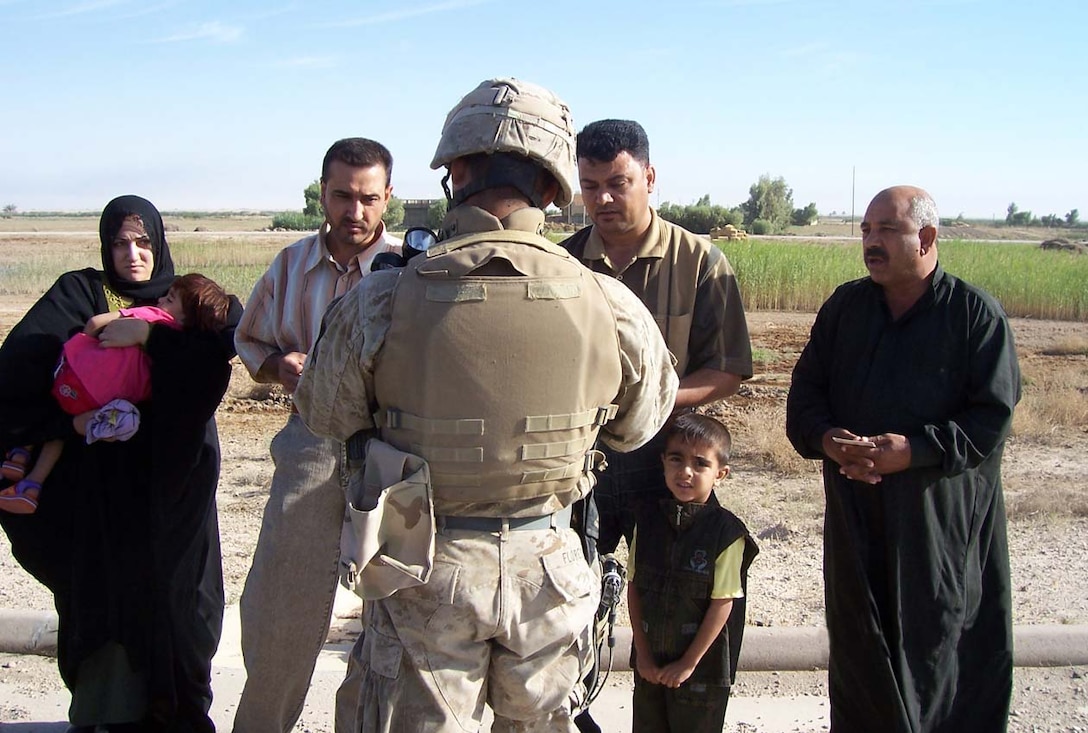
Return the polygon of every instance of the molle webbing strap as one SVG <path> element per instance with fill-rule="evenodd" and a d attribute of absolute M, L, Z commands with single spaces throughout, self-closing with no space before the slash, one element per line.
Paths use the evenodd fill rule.
<path fill-rule="evenodd" d="M 600 451 L 592 450 L 585 454 L 581 461 L 556 468 L 525 473 L 522 478 L 522 484 L 568 479 L 586 474 L 601 467 L 604 461 L 604 454 Z"/>
<path fill-rule="evenodd" d="M 563 457 L 576 454 L 582 454 L 591 447 L 595 440 L 595 436 L 589 436 L 588 440 L 584 438 L 560 442 L 522 445 L 519 452 L 519 460 L 531 460 Z"/>
<path fill-rule="evenodd" d="M 432 481 L 441 481 L 443 486 L 462 488 L 478 488 L 483 485 L 483 481 L 481 477 L 478 473 L 469 474 L 439 473 L 432 473 Z"/>
<path fill-rule="evenodd" d="M 560 467 L 542 470 L 527 472 L 523 474 L 520 483 L 527 484 L 555 481 L 573 478 L 580 476 L 584 473 L 584 461 L 579 461 Z"/>
<path fill-rule="evenodd" d="M 481 419 L 470 418 L 452 419 L 433 419 L 420 417 L 397 409 L 387 409 L 379 413 L 378 424 L 392 429 L 404 429 L 426 434 L 463 435 L 484 435 L 485 421 Z"/>
<path fill-rule="evenodd" d="M 455 448 L 428 446 L 412 443 L 412 451 L 429 462 L 444 463 L 472 463 L 477 464 L 483 462 L 484 451 L 482 447 L 471 447 Z"/>
<path fill-rule="evenodd" d="M 591 471 L 601 469 L 604 464 L 604 455 L 601 451 L 590 450 L 581 460 L 552 469 L 524 472 L 521 477 L 520 484 L 527 484 L 566 479 L 578 477 Z M 469 488 L 478 488 L 484 486 L 486 482 L 479 474 L 441 473 L 432 473 L 432 481 L 439 482 L 446 487 Z"/>
<path fill-rule="evenodd" d="M 560 415 L 528 416 L 526 420 L 525 432 L 529 433 L 582 428 L 591 425 L 601 427 L 616 416 L 618 409 L 618 405 L 614 404 L 577 413 L 571 413 Z"/>

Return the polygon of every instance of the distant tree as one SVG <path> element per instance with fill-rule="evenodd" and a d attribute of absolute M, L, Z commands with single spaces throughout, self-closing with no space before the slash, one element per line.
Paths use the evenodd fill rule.
<path fill-rule="evenodd" d="M 749 225 L 758 219 L 765 221 L 771 229 L 771 233 L 784 231 L 790 223 L 793 211 L 792 191 L 782 177 L 772 179 L 768 174 L 764 174 L 750 188 L 750 198 L 742 206 L 745 218 L 745 224 Z"/>
<path fill-rule="evenodd" d="M 770 222 L 762 219 L 757 219 L 750 223 L 751 233 L 755 235 L 764 235 L 772 233 L 772 227 Z"/>
<path fill-rule="evenodd" d="M 1049 214 L 1040 218 L 1040 223 L 1045 227 L 1049 227 L 1053 228 L 1062 226 L 1064 222 L 1063 218 L 1055 214 Z"/>
<path fill-rule="evenodd" d="M 1007 224 L 1013 224 L 1016 216 L 1019 210 L 1015 202 L 1011 202 L 1007 208 L 1007 215 L 1005 220 Z"/>
<path fill-rule="evenodd" d="M 656 211 L 661 218 L 676 224 L 682 226 L 681 222 L 684 217 L 686 207 L 666 201 L 656 207 Z"/>
<path fill-rule="evenodd" d="M 272 228 L 278 230 L 301 231 L 316 231 L 324 224 L 324 216 L 307 216 L 299 212 L 281 212 L 273 216 L 272 223 Z"/>
<path fill-rule="evenodd" d="M 803 208 L 799 209 L 794 209 L 791 219 L 793 225 L 798 226 L 808 226 L 817 222 L 819 215 L 815 203 L 813 202 Z"/>
<path fill-rule="evenodd" d="M 323 216 L 323 211 L 320 201 L 320 180 L 315 180 L 304 189 L 304 206 L 303 213 L 307 216 Z"/>
<path fill-rule="evenodd" d="M 713 207 L 708 204 L 698 205 L 688 207 L 686 221 L 684 228 L 696 233 L 706 234 L 719 225 L 720 218 L 716 210 L 722 207 Z"/>
<path fill-rule="evenodd" d="M 1035 220 L 1031 211 L 1017 211 L 1012 214 L 1010 223 L 1015 226 L 1032 226 Z"/>
<path fill-rule="evenodd" d="M 743 226 L 744 222 L 744 210 L 739 206 L 726 209 L 719 226 L 723 226 L 731 224 L 737 227 Z"/>
<path fill-rule="evenodd" d="M 1065 221 L 1068 226 L 1073 227 L 1078 226 L 1079 222 L 1079 213 L 1078 209 L 1074 208 L 1065 215 Z M 7 210 L 5 207 L 5 211 Z"/>
<path fill-rule="evenodd" d="M 695 204 L 684 206 L 666 202 L 657 207 L 658 215 L 662 218 L 695 233 L 706 234 L 715 228 L 729 224 L 740 225 L 743 220 L 743 213 L 737 209 L 730 209 L 724 206 L 711 204 L 709 194 L 700 198 Z"/>
<path fill-rule="evenodd" d="M 400 226 L 404 219 L 404 202 L 395 196 L 391 196 L 382 219 L 388 229 L 394 229 Z"/>
<path fill-rule="evenodd" d="M 17 212 L 17 206 L 14 204 L 8 204 L 3 207 L 3 214 L 5 218 L 9 218 Z"/>
<path fill-rule="evenodd" d="M 440 198 L 435 200 L 428 208 L 426 220 L 426 226 L 431 229 L 436 231 L 440 228 L 445 217 L 448 212 L 448 201 L 444 198 Z"/>

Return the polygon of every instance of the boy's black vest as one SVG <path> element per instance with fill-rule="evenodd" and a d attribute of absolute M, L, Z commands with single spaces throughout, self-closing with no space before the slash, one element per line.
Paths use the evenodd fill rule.
<path fill-rule="evenodd" d="M 671 498 L 645 504 L 638 514 L 634 584 L 638 591 L 643 619 L 643 627 L 658 666 L 678 660 L 693 640 L 710 604 L 715 562 L 720 552 L 742 537 L 746 538 L 741 573 L 742 587 L 747 595 L 747 571 L 758 550 L 743 522 L 721 506 L 712 493 L 706 504 L 680 504 Z M 728 622 L 701 660 L 688 682 L 730 687 L 734 679 L 744 630 L 746 605 L 744 597 L 734 599 Z M 636 668 L 635 652 L 632 644 L 631 667 Z"/>

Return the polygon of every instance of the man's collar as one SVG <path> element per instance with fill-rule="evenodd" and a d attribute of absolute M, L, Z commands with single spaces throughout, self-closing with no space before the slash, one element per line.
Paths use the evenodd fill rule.
<path fill-rule="evenodd" d="M 932 303 L 938 296 L 938 291 L 944 287 L 949 277 L 938 261 L 935 265 L 934 269 L 927 277 L 927 284 L 915 302 L 904 312 L 910 312 L 920 307 L 925 307 L 925 304 Z M 875 292 L 878 299 L 882 302 L 887 303 L 887 294 L 883 286 L 873 281 L 871 277 L 867 277 L 869 285 Z"/>
<path fill-rule="evenodd" d="M 339 267 L 328 248 L 327 241 L 328 233 L 331 227 L 326 220 L 322 225 L 317 234 L 317 246 L 312 248 L 306 263 L 306 271 L 308 272 L 320 266 L 327 261 Z M 384 221 L 380 221 L 374 237 L 368 246 L 353 256 L 351 260 L 358 260 L 361 256 L 365 257 L 384 241 L 386 232 Z"/>
<path fill-rule="evenodd" d="M 305 265 L 305 270 L 308 272 L 322 265 L 322 263 L 331 259 L 326 242 L 326 238 L 329 227 L 328 221 L 323 222 L 316 235 L 316 245 L 310 249 Z"/>
<path fill-rule="evenodd" d="M 649 226 L 639 242 L 634 258 L 664 258 L 666 249 L 666 237 L 662 236 L 662 226 L 657 212 L 650 206 L 651 217 Z M 583 258 L 593 260 L 604 260 L 607 254 L 604 242 L 600 235 L 597 226 L 592 226 L 585 247 Z"/>

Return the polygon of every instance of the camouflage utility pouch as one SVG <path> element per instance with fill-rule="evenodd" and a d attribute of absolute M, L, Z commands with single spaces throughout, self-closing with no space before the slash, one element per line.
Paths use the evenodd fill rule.
<path fill-rule="evenodd" d="M 425 460 L 415 455 L 401 451 L 378 439 L 370 439 L 366 444 L 365 468 L 351 477 L 347 489 L 347 509 L 341 537 L 340 583 L 365 600 L 375 600 L 388 597 L 400 589 L 426 583 L 431 573 L 435 544 L 435 525 L 429 468 Z"/>

